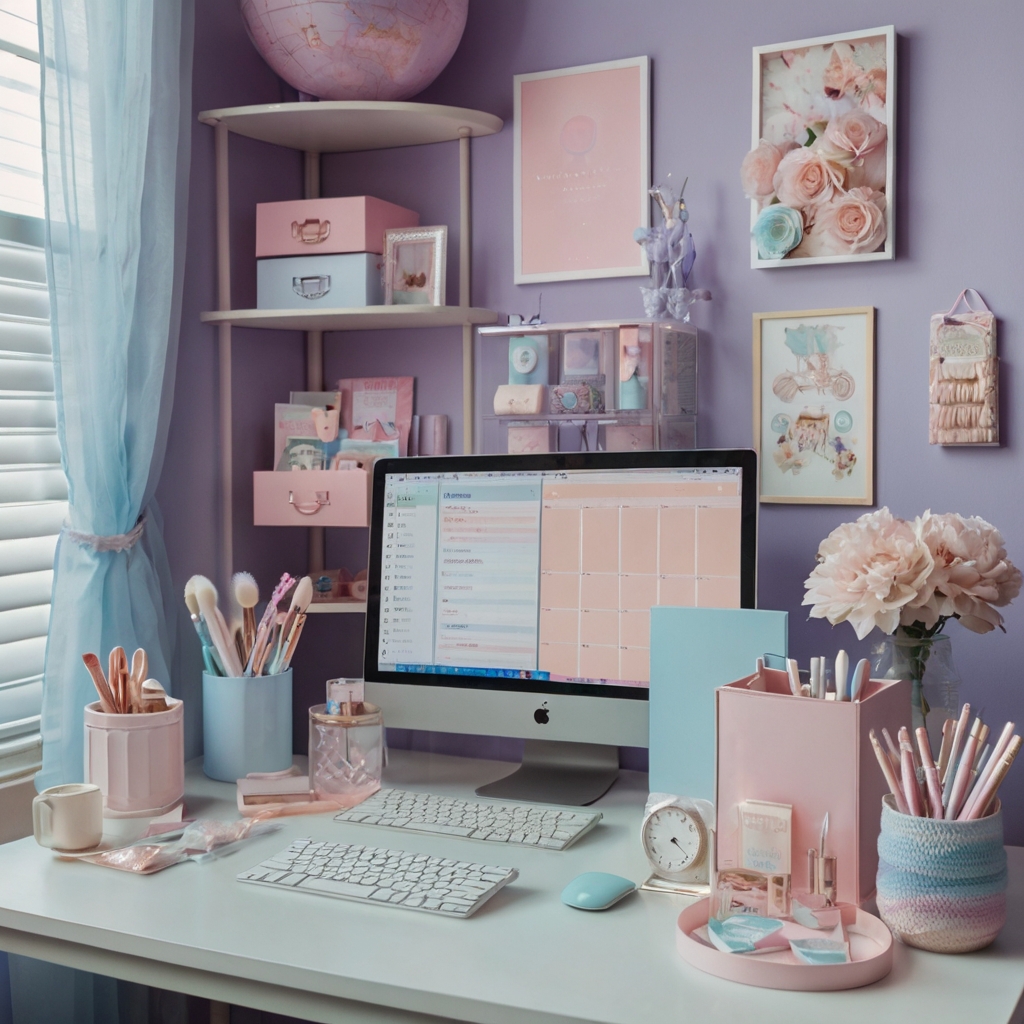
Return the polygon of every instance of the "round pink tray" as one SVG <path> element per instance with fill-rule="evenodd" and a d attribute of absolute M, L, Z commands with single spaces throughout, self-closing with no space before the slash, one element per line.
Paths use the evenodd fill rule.
<path fill-rule="evenodd" d="M 876 917 L 851 905 L 842 906 L 843 920 L 849 938 L 852 960 L 847 964 L 811 965 L 800 963 L 790 951 L 751 955 L 730 954 L 706 945 L 690 934 L 708 922 L 709 899 L 704 899 L 682 911 L 677 923 L 676 942 L 678 951 L 685 961 L 700 970 L 718 977 L 752 986 L 795 991 L 830 991 L 862 987 L 884 978 L 892 969 L 892 936 L 885 924 Z"/>

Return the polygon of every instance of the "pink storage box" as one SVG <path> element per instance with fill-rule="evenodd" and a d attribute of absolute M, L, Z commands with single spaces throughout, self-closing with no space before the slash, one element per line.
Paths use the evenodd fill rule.
<path fill-rule="evenodd" d="M 184 797 L 183 702 L 167 697 L 170 710 L 140 714 L 109 714 L 102 711 L 98 701 L 85 707 L 85 781 L 98 785 L 103 795 L 104 817 L 117 818 L 156 816 L 170 812 Z"/>
<path fill-rule="evenodd" d="M 254 525 L 261 526 L 368 526 L 370 475 L 364 468 L 342 470 L 260 471 L 254 473 Z"/>
<path fill-rule="evenodd" d="M 859 702 L 839 702 L 791 696 L 787 672 L 767 669 L 716 690 L 716 775 L 717 859 L 719 870 L 739 866 L 739 827 L 737 805 L 750 798 L 792 805 L 792 892 L 808 892 L 807 851 L 818 848 L 824 814 L 830 814 L 826 853 L 837 857 L 837 900 L 860 905 L 874 895 L 882 796 L 889 791 L 869 740 L 869 730 L 887 728 L 894 738 L 901 726 L 910 726 L 910 681 L 870 680 Z"/>
<path fill-rule="evenodd" d="M 414 227 L 419 225 L 419 213 L 370 196 L 352 196 L 256 204 L 256 258 L 336 253 L 383 253 L 385 230 L 392 228 Z"/>

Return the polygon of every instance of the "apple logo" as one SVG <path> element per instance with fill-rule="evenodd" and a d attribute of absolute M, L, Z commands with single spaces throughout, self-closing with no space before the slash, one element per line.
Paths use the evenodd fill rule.
<path fill-rule="evenodd" d="M 533 717 L 535 722 L 541 725 L 548 724 L 549 720 L 549 710 L 546 701 L 541 707 L 535 710 Z"/>

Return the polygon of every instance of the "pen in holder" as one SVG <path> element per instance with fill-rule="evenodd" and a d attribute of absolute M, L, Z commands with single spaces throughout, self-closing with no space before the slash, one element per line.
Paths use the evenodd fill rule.
<path fill-rule="evenodd" d="M 292 670 L 277 674 L 251 677 L 225 677 L 203 673 L 203 690 L 204 773 L 209 777 L 221 781 L 234 782 L 253 772 L 274 772 L 286 770 L 292 765 Z"/>
<path fill-rule="evenodd" d="M 383 761 L 384 735 L 381 709 L 374 705 L 360 701 L 343 703 L 336 714 L 329 713 L 326 703 L 309 708 L 309 769 L 310 785 L 318 799 L 325 799 L 349 808 L 358 804 L 380 788 Z"/>

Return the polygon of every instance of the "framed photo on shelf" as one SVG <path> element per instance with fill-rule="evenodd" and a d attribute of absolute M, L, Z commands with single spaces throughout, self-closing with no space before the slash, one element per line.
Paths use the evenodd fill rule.
<path fill-rule="evenodd" d="M 894 226 L 894 171 L 896 88 L 894 26 L 757 47 L 753 51 L 752 148 L 741 169 L 744 192 L 751 200 L 751 265 L 755 268 L 894 259 L 895 253 Z"/>
<path fill-rule="evenodd" d="M 411 304 L 445 305 L 445 297 L 447 226 L 429 226 L 425 227 L 386 229 L 384 242 L 385 305 Z"/>
<path fill-rule="evenodd" d="M 648 275 L 646 254 L 632 238 L 636 227 L 650 224 L 650 60 L 647 56 L 514 76 L 514 283 Z"/>
<path fill-rule="evenodd" d="M 874 306 L 837 309 L 753 314 L 754 440 L 759 456 L 761 502 L 812 504 L 873 505 L 874 391 Z"/>

